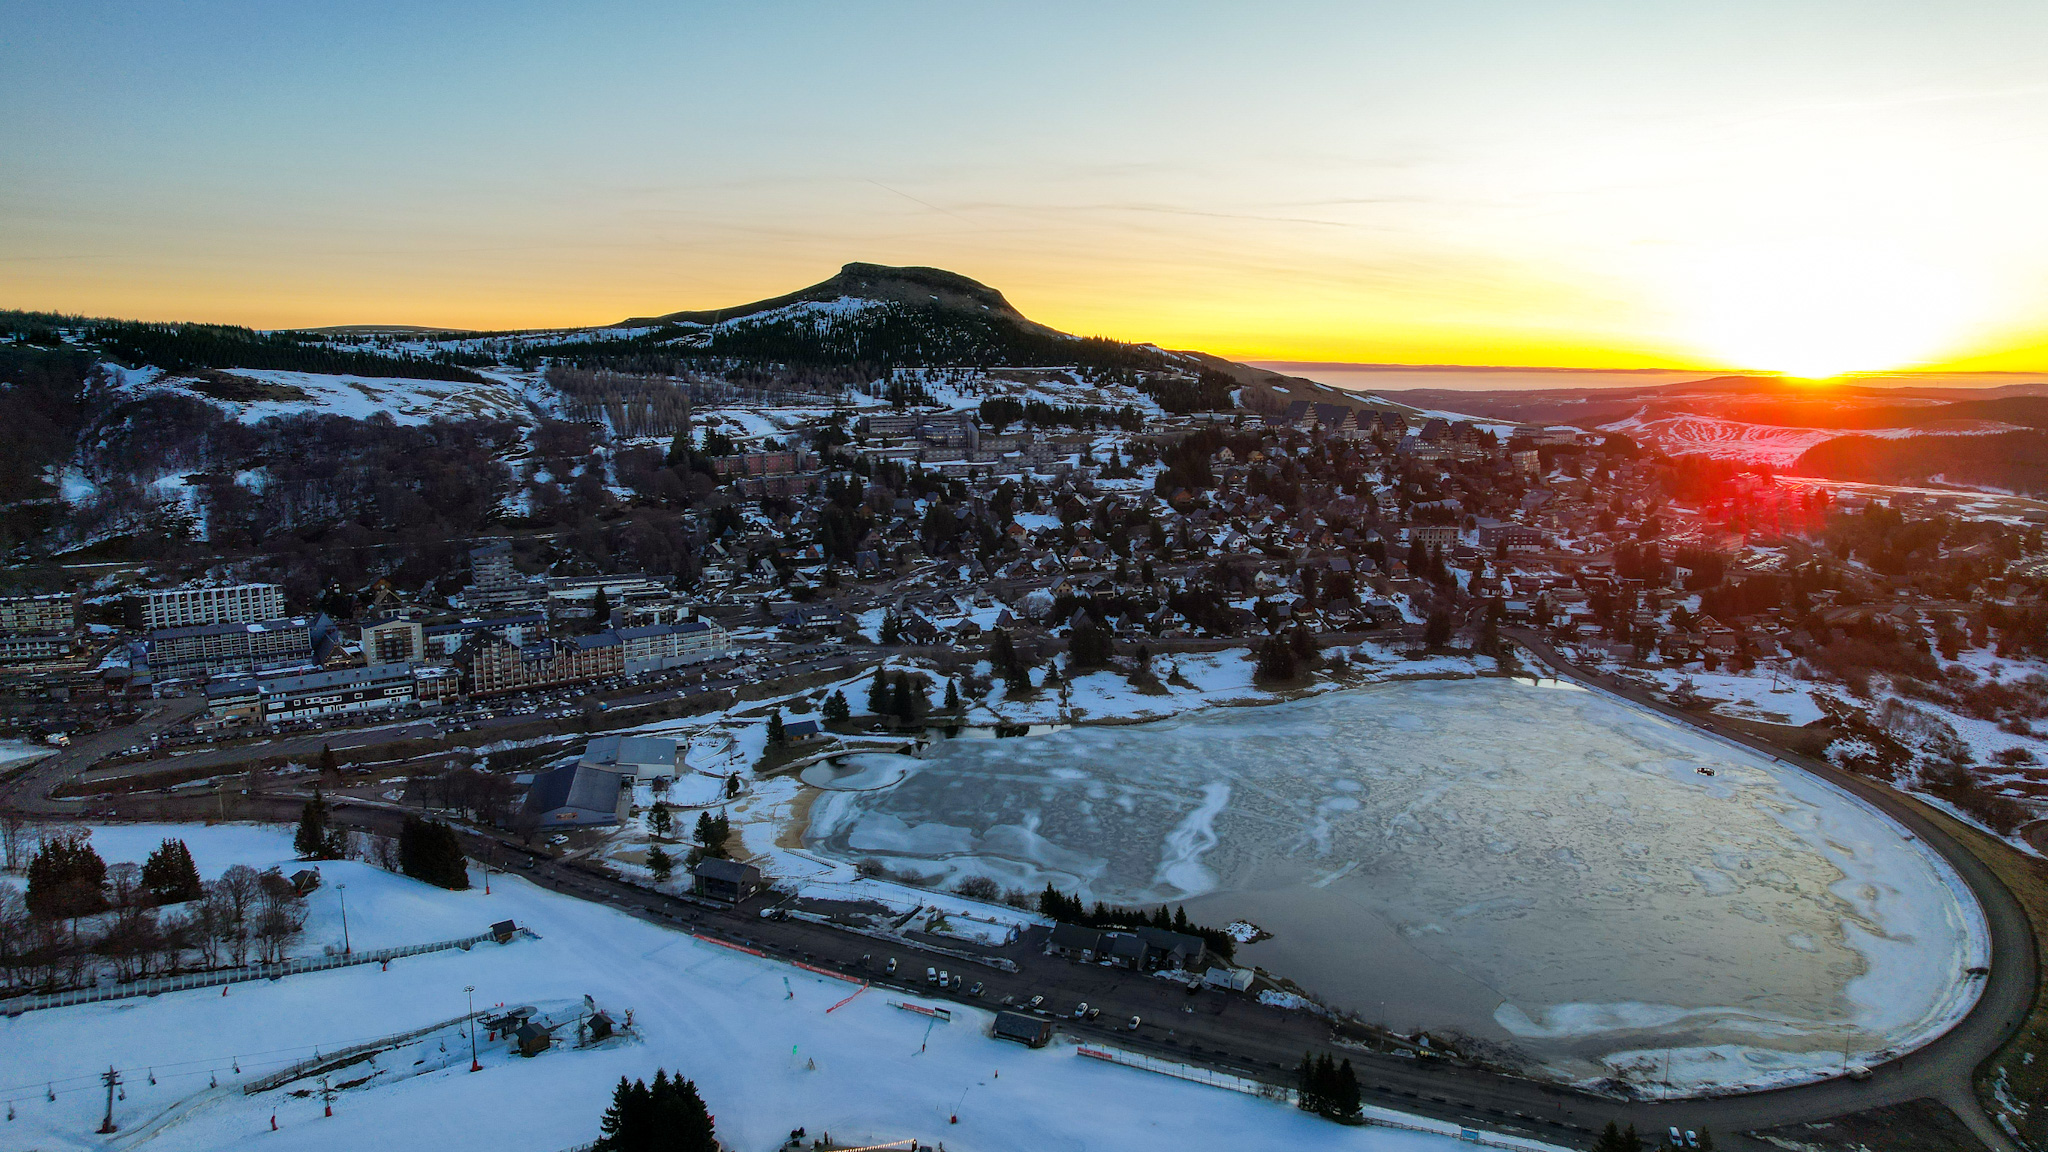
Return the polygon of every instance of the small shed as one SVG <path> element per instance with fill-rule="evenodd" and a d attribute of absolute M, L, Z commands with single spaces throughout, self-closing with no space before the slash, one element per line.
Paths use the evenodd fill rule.
<path fill-rule="evenodd" d="M 547 1050 L 552 1042 L 551 1029 L 528 1020 L 520 1024 L 514 1031 L 511 1038 L 514 1049 L 522 1056 L 533 1057 Z"/>
<path fill-rule="evenodd" d="M 723 858 L 711 857 L 700 861 L 693 870 L 693 891 L 698 895 L 733 903 L 741 902 L 755 894 L 762 886 L 762 878 L 758 868 Z"/>
<path fill-rule="evenodd" d="M 991 1034 L 996 1038 L 1016 1041 L 1032 1048 L 1044 1047 L 1052 1038 L 1053 1026 L 1050 1020 L 1015 1012 L 1003 1011 L 996 1015 Z"/>
<path fill-rule="evenodd" d="M 317 869 L 302 869 L 293 873 L 289 881 L 295 894 L 303 896 L 320 887 L 322 880 L 321 876 Z"/>
<path fill-rule="evenodd" d="M 1236 991 L 1246 991 L 1251 985 L 1255 976 L 1251 969 L 1213 966 L 1207 969 L 1203 977 L 1203 982 L 1207 987 Z"/>
<path fill-rule="evenodd" d="M 602 1041 L 612 1036 L 616 1029 L 615 1025 L 608 1015 L 600 1011 L 592 1014 L 588 1019 L 587 1025 L 589 1041 L 593 1043 Z"/>
<path fill-rule="evenodd" d="M 507 944 L 517 935 L 518 928 L 514 921 L 509 919 L 491 924 L 490 929 L 493 940 L 499 944 Z"/>

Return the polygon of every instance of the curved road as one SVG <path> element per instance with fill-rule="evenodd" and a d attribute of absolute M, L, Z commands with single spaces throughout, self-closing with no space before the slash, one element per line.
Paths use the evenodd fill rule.
<path fill-rule="evenodd" d="M 1675 709 L 1629 686 L 1572 664 L 1539 636 L 1509 633 L 1563 675 L 1815 774 L 1871 802 L 1943 855 L 1970 886 L 1985 913 L 1992 944 L 1991 970 L 1977 1005 L 1955 1028 L 1912 1054 L 1874 1068 L 1867 1081 L 1836 1080 L 1727 1097 L 1659 1102 L 1617 1102 L 1553 1084 L 1349 1050 L 1370 1102 L 1567 1144 L 1586 1145 L 1610 1118 L 1653 1136 L 1669 1128 L 1712 1129 L 1722 1148 L 1769 1148 L 1737 1132 L 1810 1122 L 1929 1096 L 1945 1102 L 1995 1152 L 2020 1150 L 1984 1113 L 1971 1087 L 1974 1070 L 2016 1032 L 2031 1008 L 2038 976 L 2033 932 L 2023 908 L 1987 866 L 1919 813 L 1914 802 L 1891 790 Z M 1210 993 L 1191 999 L 1161 983 L 1046 958 L 1033 949 L 1015 945 L 1003 953 L 1021 966 L 1015 976 L 985 971 L 989 998 L 1045 993 L 1054 1004 L 1082 1000 L 1104 1009 L 1104 1020 L 1142 1015 L 1148 1023 L 1140 1035 L 1104 1034 L 1118 1043 L 1269 1080 L 1285 1080 L 1305 1047 L 1327 1047 L 1332 1036 L 1320 1020 Z M 693 931 L 747 941 L 777 955 L 851 967 L 864 954 L 901 953 L 917 965 L 914 946 L 886 944 L 812 923 L 763 921 L 755 910 L 725 910 L 651 892 L 586 869 L 538 857 L 521 874 L 550 888 Z M 0 792 L 0 806 L 45 816 L 80 811 L 75 802 L 48 802 L 46 791 L 89 762 L 90 745 L 44 761 Z M 209 796 L 170 797 L 158 794 L 122 798 L 117 809 L 126 818 L 200 820 L 214 802 Z M 270 794 L 242 797 L 239 816 L 290 819 L 301 799 Z M 337 799 L 336 808 L 361 827 L 396 827 L 398 809 Z M 502 838 L 471 834 L 471 850 L 519 857 L 523 851 Z M 129 728 L 106 736 L 107 749 L 134 741 Z M 1066 1022 L 1062 1029 L 1084 1035 L 1093 1030 Z M 922 961 L 944 967 L 943 956 Z"/>

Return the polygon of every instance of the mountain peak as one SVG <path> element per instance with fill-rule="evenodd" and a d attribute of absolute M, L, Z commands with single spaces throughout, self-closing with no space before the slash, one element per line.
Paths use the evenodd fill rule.
<path fill-rule="evenodd" d="M 837 274 L 816 284 L 782 296 L 724 309 L 681 311 L 654 317 L 632 318 L 622 322 L 622 326 L 644 326 L 662 323 L 711 324 L 807 302 L 825 302 L 849 298 L 994 314 L 1036 332 L 1052 331 L 1027 319 L 1010 304 L 1001 292 L 967 276 L 937 268 L 917 266 L 892 266 L 855 262 L 845 264 Z"/>

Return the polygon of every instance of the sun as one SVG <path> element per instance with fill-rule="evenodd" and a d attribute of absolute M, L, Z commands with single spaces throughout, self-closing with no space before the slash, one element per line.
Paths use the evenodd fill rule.
<path fill-rule="evenodd" d="M 1871 246 L 1792 244 L 1729 250 L 1701 263 L 1693 271 L 1681 305 L 1692 342 L 1705 353 L 1730 366 L 1814 379 L 1922 365 L 1956 346 L 1974 317 L 1976 303 L 1959 279 L 1937 267 Z"/>

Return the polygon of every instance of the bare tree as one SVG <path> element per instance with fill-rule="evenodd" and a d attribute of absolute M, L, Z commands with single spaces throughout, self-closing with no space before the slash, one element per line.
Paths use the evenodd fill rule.
<path fill-rule="evenodd" d="M 255 933 L 261 945 L 261 954 L 263 963 L 275 963 L 284 959 L 290 945 L 302 930 L 306 914 L 304 902 L 288 880 L 275 867 L 260 874 L 260 892 L 254 921 Z"/>
<path fill-rule="evenodd" d="M 4 987 L 11 988 L 25 982 L 32 952 L 34 935 L 25 899 L 19 888 L 11 883 L 0 883 L 0 980 L 4 980 Z"/>
<path fill-rule="evenodd" d="M 19 872 L 25 867 L 28 856 L 28 847 L 30 838 L 28 821 L 20 815 L 10 813 L 0 817 L 0 861 L 6 871 Z"/>
<path fill-rule="evenodd" d="M 243 864 L 234 864 L 225 869 L 216 885 L 228 901 L 234 921 L 241 922 L 247 920 L 262 889 L 261 876 L 255 869 Z"/>

